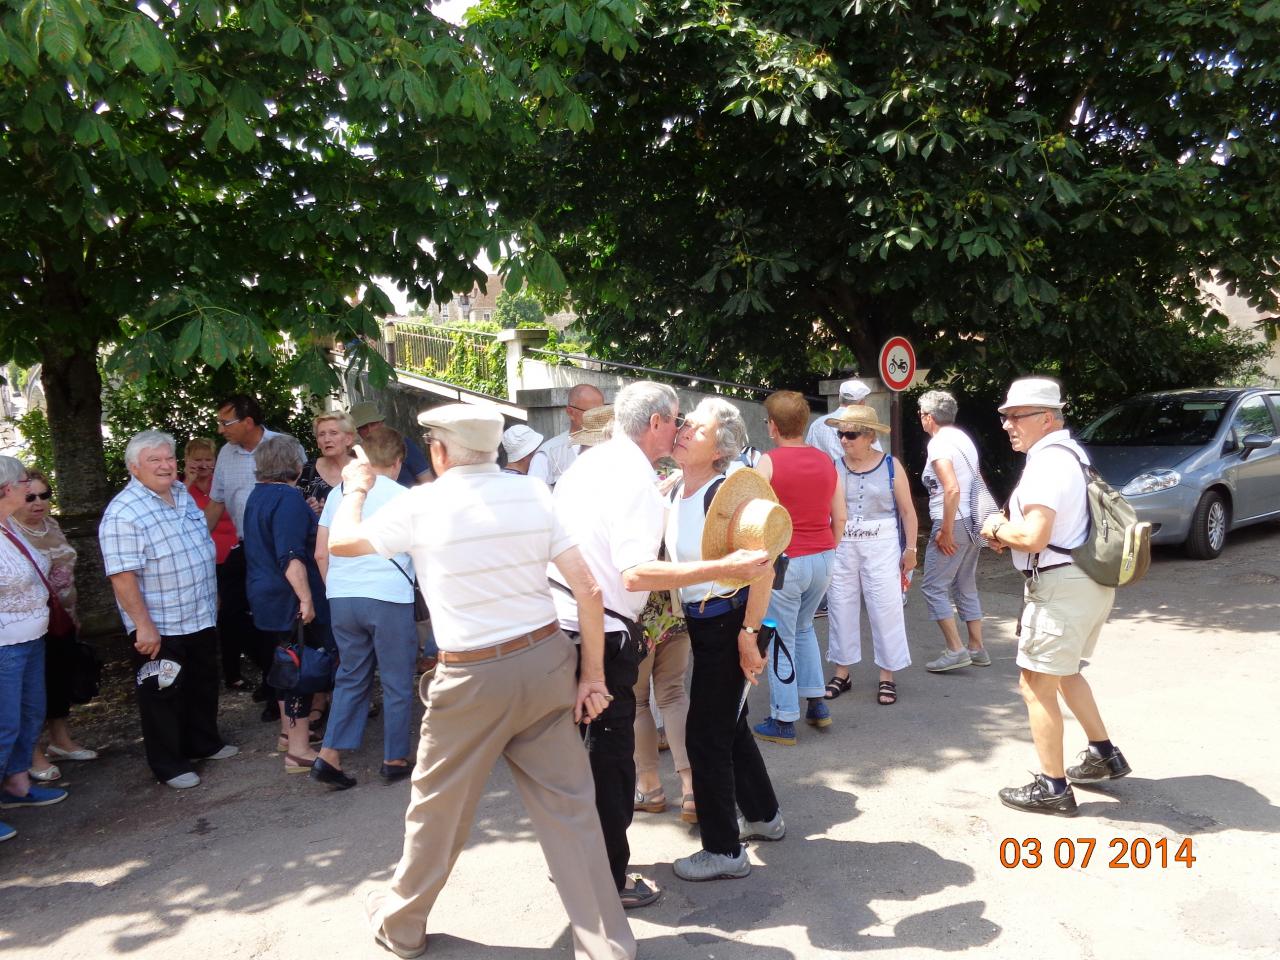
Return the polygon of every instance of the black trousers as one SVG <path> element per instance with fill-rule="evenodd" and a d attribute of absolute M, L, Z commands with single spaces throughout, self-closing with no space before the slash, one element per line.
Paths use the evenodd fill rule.
<path fill-rule="evenodd" d="M 216 630 L 212 627 L 195 633 L 161 637 L 161 647 L 154 661 L 132 650 L 132 665 L 135 672 L 135 686 L 147 761 L 158 780 L 165 781 L 194 770 L 191 760 L 208 757 L 225 746 L 217 728 L 218 683 Z M 163 661 L 171 661 L 181 667 L 172 682 L 161 687 Z M 136 641 L 136 632 L 130 634 L 130 642 Z"/>
<path fill-rule="evenodd" d="M 581 728 L 595 784 L 595 798 L 611 872 L 618 890 L 624 889 L 630 854 L 627 831 L 632 821 L 636 773 L 634 757 L 634 727 L 636 708 L 634 688 L 637 681 L 639 660 L 628 647 L 634 643 L 625 632 L 605 633 L 604 671 L 607 688 L 613 699 L 597 718 Z"/>
<path fill-rule="evenodd" d="M 77 634 L 72 633 L 62 637 L 46 636 L 45 645 L 46 720 L 66 719 L 71 713 L 70 689 L 71 675 L 74 668 L 73 652 Z"/>
<path fill-rule="evenodd" d="M 780 809 L 765 765 L 746 719 L 746 708 L 739 717 L 736 713 L 745 680 L 739 662 L 737 638 L 745 616 L 745 606 L 714 618 L 686 620 L 690 636 L 693 665 L 686 733 L 686 749 L 689 756 L 698 821 L 703 848 L 714 853 L 735 856 L 739 850 L 737 808 L 750 821 L 770 821 Z"/>
<path fill-rule="evenodd" d="M 231 550 L 226 560 L 216 567 L 219 599 L 218 628 L 223 680 L 228 686 L 241 678 L 241 656 L 246 654 L 262 672 L 264 678 L 270 667 L 274 642 L 254 626 L 248 602 L 246 587 L 247 569 L 244 548 L 240 545 Z"/>

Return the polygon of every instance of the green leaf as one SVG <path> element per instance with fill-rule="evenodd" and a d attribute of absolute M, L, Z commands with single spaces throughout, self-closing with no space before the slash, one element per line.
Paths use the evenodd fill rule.
<path fill-rule="evenodd" d="M 222 109 L 215 112 L 211 117 L 202 139 L 203 146 L 209 153 L 216 153 L 218 144 L 224 134 L 226 123 L 226 110 Z"/>
<path fill-rule="evenodd" d="M 227 336 L 222 326 L 206 316 L 202 324 L 201 334 L 200 355 L 204 362 L 215 369 L 219 368 L 238 353 L 237 349 Z"/>
<path fill-rule="evenodd" d="M 180 334 L 173 348 L 172 362 L 175 373 L 182 373 L 181 367 L 192 357 L 200 347 L 201 341 L 202 319 L 197 315 L 187 322 Z"/>
<path fill-rule="evenodd" d="M 253 130 L 240 113 L 228 108 L 226 112 L 227 117 L 226 126 L 226 137 L 235 149 L 242 153 L 246 153 L 252 150 L 256 144 L 256 138 Z"/>
<path fill-rule="evenodd" d="M 281 37 L 280 43 L 281 51 L 287 56 L 291 56 L 301 43 L 303 38 L 302 30 L 295 25 L 286 29 Z"/>
<path fill-rule="evenodd" d="M 67 0 L 45 0 L 46 11 L 41 30 L 41 44 L 46 53 L 55 61 L 64 66 L 73 62 L 82 45 L 82 32 L 79 20 L 69 8 L 70 4 Z"/>
<path fill-rule="evenodd" d="M 543 289 L 552 292 L 560 292 L 567 288 L 567 281 L 559 265 L 553 256 L 545 251 L 538 250 L 534 255 L 530 270 L 530 279 L 534 284 Z"/>

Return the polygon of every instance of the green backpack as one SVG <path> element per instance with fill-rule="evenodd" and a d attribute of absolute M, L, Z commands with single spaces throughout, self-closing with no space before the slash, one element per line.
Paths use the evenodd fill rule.
<path fill-rule="evenodd" d="M 1133 507 L 1072 449 L 1062 444 L 1051 444 L 1067 450 L 1077 459 L 1084 474 L 1089 521 L 1085 542 L 1070 550 L 1050 544 L 1053 549 L 1070 554 L 1074 563 L 1096 582 L 1104 586 L 1121 587 L 1136 583 L 1144 577 L 1150 565 L 1151 524 L 1138 520 Z"/>

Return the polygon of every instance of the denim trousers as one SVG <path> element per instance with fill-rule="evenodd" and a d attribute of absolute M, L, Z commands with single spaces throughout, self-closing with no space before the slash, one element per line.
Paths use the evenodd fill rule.
<path fill-rule="evenodd" d="M 738 708 L 745 681 L 739 662 L 737 638 L 744 620 L 745 607 L 713 618 L 687 620 L 693 659 L 686 743 L 689 755 L 702 848 L 713 853 L 736 856 L 740 850 L 737 809 L 750 821 L 770 821 L 778 814 L 778 801 L 755 739 L 748 726 L 745 707 L 739 715 Z"/>
<path fill-rule="evenodd" d="M 790 559 L 782 588 L 773 591 L 768 608 L 768 617 L 777 623 L 777 635 L 767 652 L 771 715 L 779 721 L 793 722 L 800 719 L 800 698 L 821 698 L 825 691 L 822 664 L 813 619 L 817 608 L 828 588 L 833 570 L 835 550 L 829 550 Z M 789 672 L 794 663 L 794 677 L 790 683 L 781 682 Z M 774 650 L 779 643 L 790 656 Z"/>
<path fill-rule="evenodd" d="M 334 597 L 329 600 L 333 635 L 339 654 L 339 662 L 324 744 L 325 749 L 352 750 L 360 746 L 368 714 L 376 665 L 383 691 L 383 759 L 388 760 L 410 758 L 410 736 L 418 642 L 412 603 L 396 603 L 368 598 Z"/>
<path fill-rule="evenodd" d="M 45 637 L 21 643 L 0 645 L 0 773 L 5 778 L 28 770 L 31 764 L 34 747 L 45 718 L 46 701 L 44 672 Z"/>

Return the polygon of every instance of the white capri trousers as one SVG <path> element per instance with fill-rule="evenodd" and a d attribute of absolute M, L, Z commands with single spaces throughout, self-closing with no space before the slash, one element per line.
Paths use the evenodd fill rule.
<path fill-rule="evenodd" d="M 902 554 L 895 536 L 872 540 L 842 540 L 837 549 L 834 570 L 828 591 L 829 637 L 827 661 L 840 666 L 848 666 L 861 662 L 860 604 L 865 601 L 871 630 L 875 663 L 883 670 L 894 672 L 904 669 L 911 664 L 904 618 L 900 564 Z"/>

